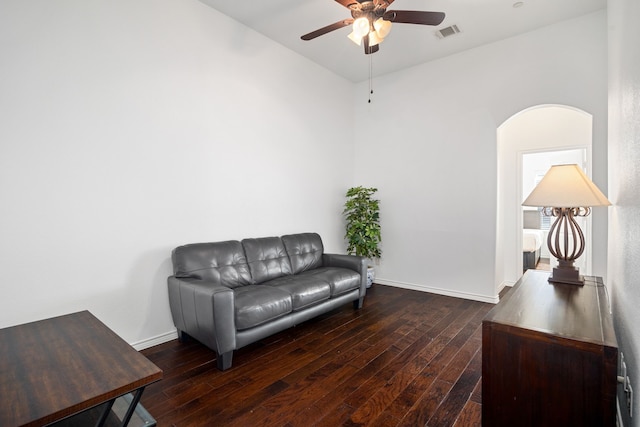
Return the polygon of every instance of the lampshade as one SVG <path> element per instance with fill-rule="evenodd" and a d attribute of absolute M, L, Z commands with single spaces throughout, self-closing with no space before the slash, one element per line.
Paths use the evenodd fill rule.
<path fill-rule="evenodd" d="M 382 39 L 383 39 L 388 35 L 390 31 L 392 26 L 392 22 L 390 21 L 385 20 L 382 18 L 378 18 L 374 23 L 374 28 L 378 36 Z"/>
<path fill-rule="evenodd" d="M 587 176 L 577 164 L 569 164 L 567 165 L 556 165 L 552 166 L 539 183 L 525 200 L 522 204 L 523 206 L 544 207 L 557 207 L 559 208 L 580 207 L 608 206 L 612 204 Z"/>
<path fill-rule="evenodd" d="M 369 20 L 365 17 L 360 17 L 353 22 L 353 31 L 356 35 L 361 37 L 361 38 L 365 36 L 369 33 L 370 29 L 370 25 Z"/>
<path fill-rule="evenodd" d="M 383 38 L 379 37 L 379 36 L 376 31 L 373 31 L 369 33 L 369 46 L 373 46 L 377 45 L 383 41 Z"/>
<path fill-rule="evenodd" d="M 358 45 L 361 45 L 363 37 L 356 34 L 355 31 L 352 31 L 348 36 L 348 38 Z"/>

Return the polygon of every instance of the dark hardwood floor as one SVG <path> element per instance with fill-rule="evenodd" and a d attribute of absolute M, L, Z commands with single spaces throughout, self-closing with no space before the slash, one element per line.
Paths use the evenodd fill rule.
<path fill-rule="evenodd" d="M 142 398 L 143 405 L 158 420 L 158 426 L 287 426 L 478 426 L 481 422 L 481 320 L 494 305 L 375 284 L 368 292 L 364 308 L 357 311 L 348 305 L 235 352 L 232 368 L 224 373 L 215 368 L 215 353 L 196 341 L 184 343 L 173 341 L 141 351 L 164 371 L 164 379 L 148 387 Z"/>
<path fill-rule="evenodd" d="M 551 270 L 550 262 L 549 258 L 540 258 L 538 263 L 536 266 L 536 270 L 552 271 Z"/>

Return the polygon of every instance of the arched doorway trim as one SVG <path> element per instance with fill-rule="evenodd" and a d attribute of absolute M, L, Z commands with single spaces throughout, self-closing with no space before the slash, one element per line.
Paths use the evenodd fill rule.
<path fill-rule="evenodd" d="M 514 284 L 522 273 L 522 232 L 522 215 L 521 202 L 526 195 L 522 195 L 522 153 L 527 153 L 585 148 L 587 153 L 587 175 L 591 175 L 591 150 L 593 135 L 592 115 L 584 110 L 566 105 L 544 104 L 530 107 L 516 113 L 503 122 L 497 129 L 498 161 L 498 198 L 496 234 L 498 252 L 496 256 L 496 277 L 500 278 L 501 286 Z M 591 236 L 590 221 L 584 233 Z M 592 256 L 589 249 L 588 257 Z"/>

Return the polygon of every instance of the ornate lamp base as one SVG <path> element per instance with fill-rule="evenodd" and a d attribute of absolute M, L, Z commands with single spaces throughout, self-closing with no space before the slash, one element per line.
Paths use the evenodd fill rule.
<path fill-rule="evenodd" d="M 564 267 L 560 266 L 555 268 L 554 268 L 548 280 L 550 283 L 554 283 L 569 284 L 583 286 L 584 284 L 584 276 L 579 274 L 579 270 L 573 267 Z"/>
<path fill-rule="evenodd" d="M 558 259 L 558 267 L 554 268 L 552 273 L 548 280 L 551 283 L 560 283 L 576 285 L 580 286 L 584 285 L 584 277 L 579 274 L 578 268 L 574 267 L 574 261 L 582 255 L 585 247 L 584 235 L 575 219 L 576 216 L 587 216 L 590 212 L 590 208 L 557 208 L 544 208 L 543 214 L 557 217 L 550 229 L 547 240 L 548 247 L 551 254 Z"/>

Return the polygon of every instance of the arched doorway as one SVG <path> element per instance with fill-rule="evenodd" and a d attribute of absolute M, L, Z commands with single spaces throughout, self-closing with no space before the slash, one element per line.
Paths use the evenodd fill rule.
<path fill-rule="evenodd" d="M 530 153 L 552 152 L 562 150 L 585 149 L 586 155 L 584 162 L 587 174 L 591 176 L 592 115 L 579 109 L 562 105 L 540 105 L 523 110 L 508 119 L 498 128 L 497 136 L 498 148 L 498 211 L 497 238 L 502 251 L 502 265 L 496 265 L 496 273 L 504 285 L 512 285 L 523 273 L 522 246 L 523 212 L 521 206 L 522 200 L 529 194 L 523 194 L 523 155 Z M 590 222 L 587 222 L 585 233 L 587 240 L 587 249 L 584 254 L 586 274 L 590 274 L 591 241 Z"/>

